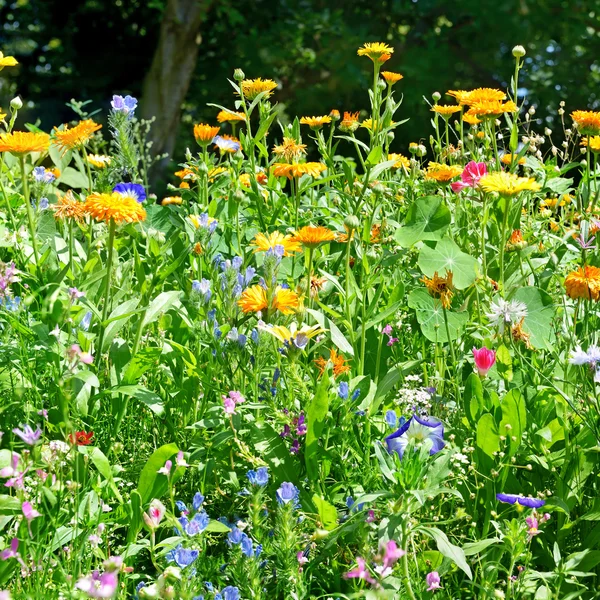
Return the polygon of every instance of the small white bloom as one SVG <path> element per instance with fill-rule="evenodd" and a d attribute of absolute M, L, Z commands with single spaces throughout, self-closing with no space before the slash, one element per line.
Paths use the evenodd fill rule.
<path fill-rule="evenodd" d="M 496 325 L 501 333 L 504 331 L 504 327 L 509 324 L 517 322 L 528 315 L 527 306 L 523 303 L 515 300 L 507 301 L 501 298 L 491 303 L 490 312 L 486 315 L 492 324 Z"/>

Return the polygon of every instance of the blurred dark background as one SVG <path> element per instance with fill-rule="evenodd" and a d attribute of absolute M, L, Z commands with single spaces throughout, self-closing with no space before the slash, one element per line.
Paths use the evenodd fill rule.
<path fill-rule="evenodd" d="M 158 117 L 153 132 L 156 152 L 168 152 L 177 159 L 192 141 L 192 122 L 214 122 L 218 109 L 206 105 L 210 102 L 233 108 L 234 97 L 228 79 L 239 66 L 249 78 L 272 78 L 282 85 L 275 95 L 283 122 L 295 116 L 327 114 L 332 108 L 355 111 L 368 108 L 367 86 L 372 82 L 371 61 L 356 55 L 357 48 L 366 41 L 385 41 L 396 49 L 385 68 L 405 75 L 395 89 L 405 95 L 398 117 L 411 119 L 397 133 L 394 150 L 403 152 L 409 143 L 430 135 L 429 110 L 422 96 L 430 97 L 433 92 L 484 86 L 507 87 L 514 67 L 511 48 L 520 43 L 528 50 L 520 84 L 529 104 L 535 105 L 537 125 L 556 127 L 559 102 L 564 99 L 567 110 L 599 107 L 600 58 L 600 2 L 596 0 L 482 0 L 466 2 L 459 0 L 109 0 L 0 0 L 0 50 L 21 62 L 17 68 L 5 69 L 0 77 L 0 106 L 6 108 L 10 98 L 18 92 L 26 102 L 25 118 L 47 130 L 76 116 L 65 104 L 72 99 L 93 101 L 87 108 L 108 108 L 112 93 L 129 93 L 141 99 L 141 115 Z"/>

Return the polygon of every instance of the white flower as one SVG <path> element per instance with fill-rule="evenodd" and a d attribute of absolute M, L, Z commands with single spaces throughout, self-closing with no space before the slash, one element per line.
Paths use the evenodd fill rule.
<path fill-rule="evenodd" d="M 571 352 L 571 356 L 569 360 L 570 364 L 580 366 L 588 364 L 594 367 L 600 362 L 600 347 L 594 345 L 589 346 L 587 351 L 582 350 L 581 346 L 577 346 L 577 348 Z"/>
<path fill-rule="evenodd" d="M 515 300 L 507 301 L 501 298 L 491 303 L 490 310 L 487 316 L 491 323 L 497 326 L 500 333 L 503 333 L 504 327 L 508 324 L 517 322 L 528 315 L 527 306 L 523 303 Z"/>

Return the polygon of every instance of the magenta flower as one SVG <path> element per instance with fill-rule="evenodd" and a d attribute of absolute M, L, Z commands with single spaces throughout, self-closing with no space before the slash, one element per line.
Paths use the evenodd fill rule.
<path fill-rule="evenodd" d="M 176 458 L 176 465 L 179 467 L 189 467 L 189 465 L 185 460 L 183 451 L 179 451 Z"/>
<path fill-rule="evenodd" d="M 167 460 L 164 465 L 164 466 L 160 468 L 157 472 L 157 473 L 162 474 L 168 477 L 170 474 L 172 466 L 172 462 L 171 460 Z"/>
<path fill-rule="evenodd" d="M 399 338 L 390 336 L 387 343 L 387 346 L 392 346 L 399 341 Z"/>
<path fill-rule="evenodd" d="M 375 585 L 376 581 L 372 576 L 366 567 L 366 562 L 362 557 L 357 557 L 356 560 L 358 567 L 344 574 L 344 578 L 350 579 L 351 578 L 356 578 L 361 579 Z"/>
<path fill-rule="evenodd" d="M 541 532 L 539 529 L 539 522 L 535 516 L 530 516 L 525 519 L 528 527 L 527 535 L 530 542 L 535 536 L 540 534 Z"/>
<path fill-rule="evenodd" d="M 428 586 L 427 591 L 433 592 L 441 587 L 440 582 L 441 582 L 439 574 L 436 570 L 426 575 L 426 582 Z"/>
<path fill-rule="evenodd" d="M 166 508 L 165 507 L 160 500 L 154 498 L 151 502 L 147 512 L 143 513 L 143 517 L 144 521 L 147 526 L 151 531 L 156 529 L 159 525 L 163 518 L 166 512 Z"/>
<path fill-rule="evenodd" d="M 382 565 L 376 566 L 375 571 L 383 578 L 391 574 L 394 565 L 406 552 L 397 546 L 396 542 L 393 540 L 389 540 L 385 547 L 385 552 L 383 556 L 383 560 Z"/>
<path fill-rule="evenodd" d="M 307 563 L 308 561 L 308 559 L 301 550 L 297 554 L 297 560 L 299 565 L 301 566 Z"/>
<path fill-rule="evenodd" d="M 227 415 L 231 415 L 235 414 L 235 408 L 236 404 L 235 402 L 231 397 L 227 396 L 222 396 L 223 402 L 224 410 Z"/>
<path fill-rule="evenodd" d="M 452 189 L 456 194 L 468 187 L 475 188 L 477 187 L 481 178 L 487 174 L 487 168 L 485 162 L 478 163 L 474 161 L 470 161 L 465 167 L 461 175 L 461 180 L 451 184 Z"/>
<path fill-rule="evenodd" d="M 13 429 L 13 433 L 19 437 L 25 443 L 32 446 L 36 444 L 40 437 L 42 432 L 38 425 L 35 431 L 28 425 L 24 425 L 22 430 L 15 428 Z"/>
<path fill-rule="evenodd" d="M 0 477 L 11 477 L 19 473 L 18 466 L 20 458 L 18 454 L 13 453 L 11 459 L 11 466 L 3 467 L 5 468 L 0 469 Z"/>
<path fill-rule="evenodd" d="M 7 560 L 11 558 L 15 558 L 19 556 L 18 549 L 19 541 L 16 537 L 11 539 L 11 543 L 9 548 L 5 548 L 0 554 L 0 560 Z"/>
<path fill-rule="evenodd" d="M 391 324 L 387 324 L 382 330 L 382 333 L 388 335 L 388 336 L 391 335 L 393 330 Z"/>
<path fill-rule="evenodd" d="M 484 347 L 480 349 L 472 348 L 472 350 L 476 368 L 480 377 L 485 377 L 496 362 L 496 351 Z"/>
<path fill-rule="evenodd" d="M 35 518 L 42 516 L 36 509 L 34 509 L 31 503 L 27 501 L 22 503 L 22 511 L 24 516 L 29 523 Z"/>
<path fill-rule="evenodd" d="M 118 577 L 116 572 L 112 571 L 106 572 L 100 575 L 99 571 L 95 571 L 90 575 L 80 579 L 76 584 L 76 588 L 86 593 L 89 598 L 113 598 L 117 591 L 118 585 Z"/>

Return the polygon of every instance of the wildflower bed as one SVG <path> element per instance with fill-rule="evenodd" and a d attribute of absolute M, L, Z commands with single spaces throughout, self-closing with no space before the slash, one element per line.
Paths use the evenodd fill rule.
<path fill-rule="evenodd" d="M 508 89 L 449 90 L 447 105 L 433 93 L 431 136 L 410 144 L 409 157 L 392 150 L 401 134 L 400 73 L 380 70 L 394 56 L 391 46 L 374 42 L 357 51 L 374 66 L 368 113 L 334 111 L 277 126 L 277 83 L 234 73 L 232 107 L 215 107 L 216 123 L 193 127 L 199 149 L 187 151 L 168 196 L 156 200 L 147 181 L 154 160 L 144 138 L 151 124 L 136 118 L 137 99 L 114 95 L 105 127 L 95 122 L 82 103 L 71 103 L 80 120 L 45 133 L 33 125 L 15 130 L 21 100 L 11 101 L 0 136 L 0 409 L 2 417 L 0 468 L 0 598 L 169 598 L 225 600 L 280 598 L 595 598 L 600 557 L 599 414 L 600 351 L 597 345 L 600 262 L 596 248 L 600 113 L 580 110 L 557 116 L 563 142 L 554 142 L 550 129 L 538 133 L 534 113 L 516 93 L 525 50 L 516 46 L 514 74 Z M 0 56 L 8 69 L 17 61 Z"/>

